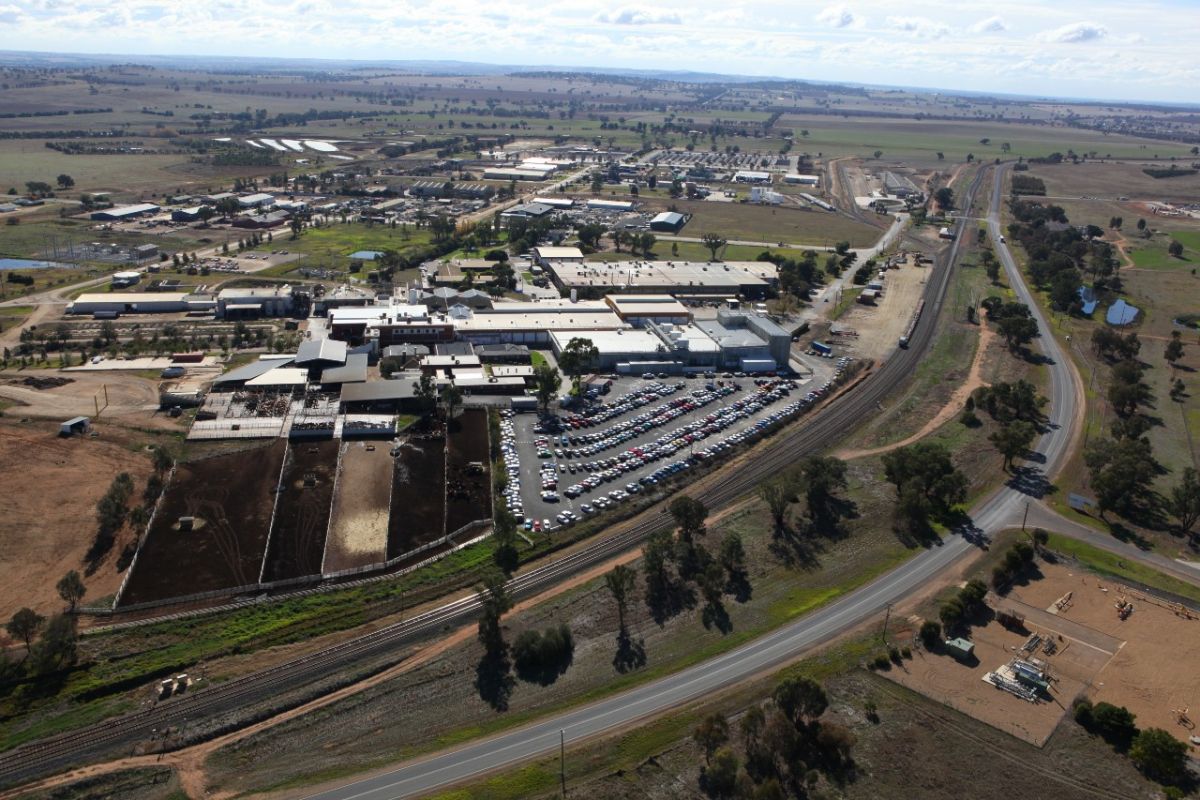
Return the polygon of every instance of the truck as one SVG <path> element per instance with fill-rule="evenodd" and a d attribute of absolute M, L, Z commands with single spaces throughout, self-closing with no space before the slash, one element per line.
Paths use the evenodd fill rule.
<path fill-rule="evenodd" d="M 832 347 L 828 344 L 821 342 L 813 341 L 810 348 L 819 355 L 827 357 L 832 355 Z"/>

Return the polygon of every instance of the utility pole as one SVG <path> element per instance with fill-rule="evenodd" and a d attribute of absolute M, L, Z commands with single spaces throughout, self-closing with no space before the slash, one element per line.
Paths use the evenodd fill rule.
<path fill-rule="evenodd" d="M 882 640 L 885 645 L 887 641 L 886 637 L 888 624 L 890 619 L 890 615 L 893 605 L 892 603 L 887 603 L 885 611 L 885 619 L 881 635 Z"/>
<path fill-rule="evenodd" d="M 1029 508 L 1029 501 L 1025 501 L 1025 505 L 1023 518 L 1022 525 L 1022 531 L 1025 531 Z"/>
<path fill-rule="evenodd" d="M 560 729 L 560 777 L 562 796 L 565 800 L 566 796 L 565 763 L 565 729 Z"/>

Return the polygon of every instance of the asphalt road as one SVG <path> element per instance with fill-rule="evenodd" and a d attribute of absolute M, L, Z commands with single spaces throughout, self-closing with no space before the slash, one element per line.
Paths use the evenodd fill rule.
<path fill-rule="evenodd" d="M 837 601 L 741 648 L 619 695 L 449 752 L 405 764 L 394 770 L 311 796 L 308 800 L 390 800 L 421 795 L 493 771 L 513 767 L 523 761 L 553 753 L 562 737 L 570 743 L 603 733 L 710 694 L 797 657 L 807 649 L 880 614 L 887 604 L 901 601 L 927 585 L 992 534 L 1021 523 L 1030 495 L 1007 484 L 971 509 L 973 529 L 948 537 L 943 544 L 913 557 L 903 565 Z M 1050 392 L 1049 426 L 1036 447 L 1045 473 L 1053 474 L 1069 453 L 1075 409 L 1075 375 L 1053 336 L 1043 336 L 1037 344 L 1048 360 Z M 1006 166 L 996 168 L 989 222 L 996 248 L 1019 298 L 1030 305 L 1042 331 L 1047 325 L 1026 287 L 1009 250 L 999 240 L 999 212 Z M 1131 547 L 1130 558 L 1139 555 Z"/>

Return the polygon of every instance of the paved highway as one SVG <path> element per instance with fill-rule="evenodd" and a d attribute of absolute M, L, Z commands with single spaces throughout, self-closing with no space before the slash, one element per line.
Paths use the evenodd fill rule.
<path fill-rule="evenodd" d="M 553 753 L 563 735 L 570 743 L 600 734 L 714 693 L 765 670 L 782 665 L 810 648 L 880 613 L 888 603 L 898 602 L 921 589 L 974 549 L 969 540 L 1020 524 L 1029 496 L 1006 485 L 971 509 L 975 536 L 951 536 L 940 546 L 921 553 L 898 568 L 833 603 L 743 647 L 628 692 L 449 752 L 405 764 L 395 770 L 310 796 L 310 800 L 390 800 L 421 795 L 492 771 L 510 768 L 523 761 Z M 1039 347 L 1049 361 L 1050 391 L 1049 427 L 1037 444 L 1046 472 L 1052 475 L 1069 455 L 1075 411 L 1077 377 L 1053 336 L 1040 337 Z M 1025 286 L 1010 252 L 999 240 L 1002 188 L 1007 167 L 996 168 L 988 225 L 1012 285 L 1022 300 L 1029 304 L 1042 330 L 1047 330 L 1046 322 Z M 1129 547 L 1129 557 L 1138 558 L 1138 552 Z"/>

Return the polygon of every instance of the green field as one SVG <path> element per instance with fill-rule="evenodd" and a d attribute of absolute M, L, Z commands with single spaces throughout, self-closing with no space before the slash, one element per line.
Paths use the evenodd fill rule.
<path fill-rule="evenodd" d="M 1136 239 L 1132 240 L 1131 257 L 1138 268 L 1157 270 L 1194 270 L 1200 266 L 1200 230 L 1179 230 L 1166 233 L 1155 234 L 1151 240 L 1147 241 Z M 1184 244 L 1184 253 L 1179 259 L 1168 254 L 1167 248 L 1172 239 Z"/>
<path fill-rule="evenodd" d="M 348 270 L 350 254 L 360 250 L 393 250 L 403 254 L 429 244 L 431 237 L 427 229 L 417 229 L 412 226 L 391 227 L 384 225 L 368 225 L 357 222 L 342 224 L 335 222 L 319 228 L 307 228 L 299 238 L 293 239 L 287 229 L 276 231 L 272 242 L 265 242 L 253 250 L 260 252 L 283 250 L 304 255 L 300 260 L 270 268 L 260 274 L 268 276 L 283 276 L 301 267 L 322 268 L 343 271 Z M 368 261 L 364 265 L 360 274 L 363 278 L 371 268 Z"/>

